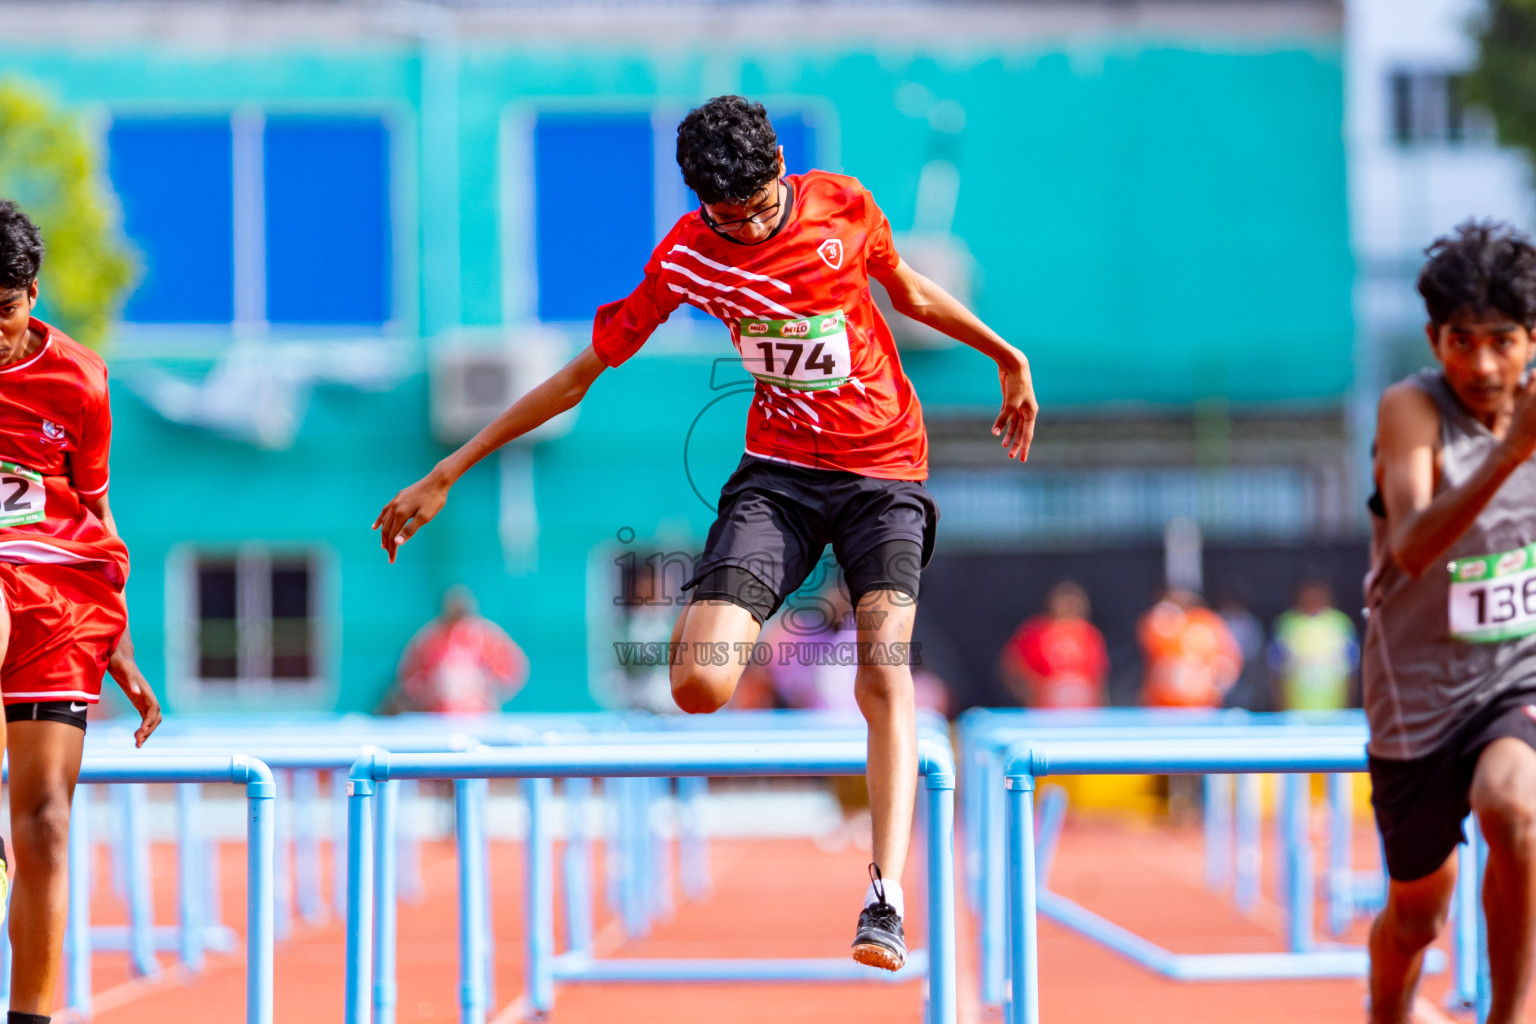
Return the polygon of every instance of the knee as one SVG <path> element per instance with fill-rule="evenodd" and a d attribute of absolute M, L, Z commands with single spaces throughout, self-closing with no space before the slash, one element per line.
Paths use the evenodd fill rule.
<path fill-rule="evenodd" d="M 726 672 L 709 666 L 690 666 L 674 669 L 671 683 L 674 700 L 680 710 L 689 714 L 706 714 L 716 712 L 728 702 L 734 690 L 735 678 Z"/>
<path fill-rule="evenodd" d="M 1403 955 L 1412 955 L 1427 947 L 1435 941 L 1445 926 L 1447 919 L 1447 908 L 1417 908 L 1410 910 L 1395 906 L 1390 914 L 1385 915 L 1380 925 L 1395 948 Z"/>
<path fill-rule="evenodd" d="M 913 701 L 913 685 L 910 671 L 905 665 L 861 665 L 858 670 L 855 682 L 855 695 L 858 705 L 867 713 L 900 706 Z"/>
<path fill-rule="evenodd" d="M 47 793 L 28 807 L 14 808 L 12 813 L 13 837 L 17 860 L 41 864 L 63 863 L 67 858 L 68 837 L 70 821 L 70 801 L 68 791 L 61 789 Z"/>
<path fill-rule="evenodd" d="M 1529 785 L 1507 785 L 1498 787 L 1487 787 L 1474 794 L 1473 805 L 1479 824 L 1491 850 L 1508 851 L 1525 854 L 1536 850 L 1536 787 Z"/>

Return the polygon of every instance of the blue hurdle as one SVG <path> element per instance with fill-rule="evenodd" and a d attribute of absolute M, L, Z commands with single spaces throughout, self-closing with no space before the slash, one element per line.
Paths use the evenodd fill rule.
<path fill-rule="evenodd" d="M 88 755 L 83 759 L 79 780 L 83 784 L 201 783 L 214 782 L 244 784 L 248 806 L 247 979 L 246 1020 L 249 1024 L 273 1024 L 273 902 L 275 786 L 270 768 L 258 759 L 244 756 L 201 757 L 136 754 L 119 756 Z M 66 951 L 73 950 L 66 984 L 77 996 L 71 1008 L 90 1014 L 90 921 L 88 900 L 72 900 L 65 935 Z M 89 881 L 76 888 L 75 875 L 88 870 L 88 857 L 75 856 L 77 827 L 82 833 L 88 799 L 78 802 L 72 814 L 70 871 L 73 891 L 84 891 Z"/>
<path fill-rule="evenodd" d="M 1195 745 L 1183 738 L 1145 738 L 1113 741 L 1071 740 L 1029 742 L 1013 747 L 1006 762 L 1008 856 L 1009 960 L 1012 990 L 1007 1009 L 1008 1024 L 1040 1024 L 1037 916 L 1051 904 L 1040 884 L 1036 851 L 1034 796 L 1037 778 L 1049 775 L 1131 774 L 1294 773 L 1363 772 L 1367 766 L 1363 743 L 1346 739 L 1300 742 L 1295 737 L 1253 736 L 1237 740 L 1208 740 Z M 1169 976 L 1184 978 L 1276 978 L 1308 976 L 1295 973 L 1298 956 L 1317 961 L 1319 971 L 1332 961 L 1356 974 L 1364 970 L 1363 953 L 1322 948 L 1309 953 L 1173 954 L 1091 914 L 1092 919 L 1078 922 L 1116 940 L 1120 951 Z M 1488 988 L 1479 982 L 1475 1000 L 1479 1022 L 1487 1018 Z"/>
<path fill-rule="evenodd" d="M 346 1009 L 346 1024 L 392 1024 L 395 998 L 393 972 L 393 845 L 386 840 L 393 824 L 387 814 L 377 817 L 381 837 L 371 831 L 376 814 L 369 809 L 378 783 L 400 779 L 452 779 L 461 790 L 473 779 L 524 778 L 531 805 L 541 809 L 532 815 L 528 857 L 529 925 L 528 999 L 534 1013 L 550 1012 L 556 979 L 624 980 L 902 980 L 902 975 L 886 976 L 847 960 L 640 960 L 602 961 L 579 949 L 556 956 L 553 947 L 552 844 L 542 810 L 552 778 L 619 778 L 853 775 L 865 772 L 865 744 L 858 741 L 768 742 L 565 746 L 484 750 L 466 754 L 378 754 L 358 760 L 350 775 Z M 921 741 L 921 767 L 928 789 L 928 886 L 930 943 L 927 957 L 913 955 L 908 970 L 926 970 L 928 981 L 927 1022 L 952 1024 L 956 1021 L 953 834 L 954 770 L 948 745 L 930 738 Z M 474 889 L 474 871 L 461 892 L 461 1021 L 482 1024 L 485 1018 L 484 958 L 474 946 L 483 929 L 466 924 L 486 902 L 486 892 Z M 461 864 L 475 854 L 473 808 L 460 820 Z"/>

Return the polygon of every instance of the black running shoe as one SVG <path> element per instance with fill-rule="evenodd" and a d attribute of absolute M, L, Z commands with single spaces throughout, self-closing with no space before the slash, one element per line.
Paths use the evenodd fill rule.
<path fill-rule="evenodd" d="M 890 971 L 899 971 L 906 962 L 906 950 L 901 916 L 891 904 L 886 902 L 883 881 L 878 866 L 870 864 L 870 873 L 875 889 L 876 901 L 865 907 L 860 914 L 855 938 L 852 947 L 852 958 L 860 963 Z"/>

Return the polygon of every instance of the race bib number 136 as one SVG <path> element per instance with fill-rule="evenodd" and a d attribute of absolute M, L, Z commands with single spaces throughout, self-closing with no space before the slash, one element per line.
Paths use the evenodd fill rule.
<path fill-rule="evenodd" d="M 1456 560 L 1450 563 L 1449 619 L 1450 633 L 1454 639 L 1473 642 L 1495 642 L 1520 637 L 1536 632 L 1536 544 L 1512 551 Z"/>

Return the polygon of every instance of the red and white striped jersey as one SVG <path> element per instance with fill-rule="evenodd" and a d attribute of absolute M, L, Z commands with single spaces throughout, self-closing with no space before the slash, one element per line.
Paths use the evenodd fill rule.
<path fill-rule="evenodd" d="M 113 586 L 122 588 L 130 567 L 126 548 L 81 501 L 106 494 L 108 485 L 111 418 L 106 365 L 101 357 L 35 317 L 29 326 L 46 338 L 39 351 L 26 360 L 0 367 L 0 562 L 73 564 L 102 572 Z"/>
<path fill-rule="evenodd" d="M 813 468 L 841 470 L 877 478 L 923 480 L 927 475 L 927 440 L 917 395 L 901 366 L 892 333 L 870 295 L 869 266 L 898 264 L 888 221 L 866 189 L 852 177 L 813 171 L 789 177 L 791 212 L 783 227 L 763 242 L 744 244 L 713 231 L 696 210 L 682 217 L 652 253 L 642 283 L 625 299 L 598 308 L 593 329 L 593 349 L 608 366 L 617 366 L 633 355 L 678 306 L 686 302 L 725 322 L 744 364 L 758 381 L 745 432 L 747 454 Z"/>

